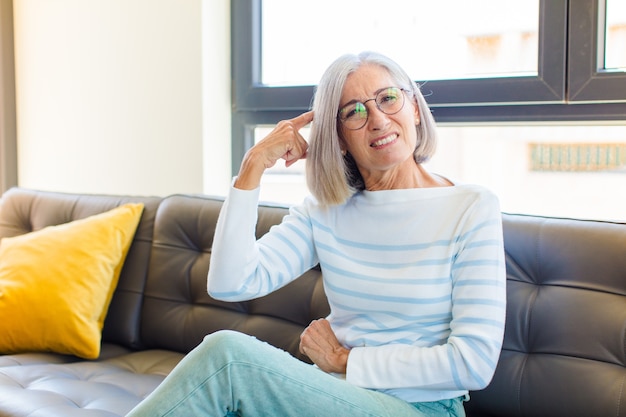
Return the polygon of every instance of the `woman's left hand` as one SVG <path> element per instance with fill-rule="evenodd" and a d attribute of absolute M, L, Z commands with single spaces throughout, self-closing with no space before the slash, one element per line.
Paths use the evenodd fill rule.
<path fill-rule="evenodd" d="M 349 350 L 341 345 L 335 335 L 329 323 L 326 319 L 313 320 L 300 336 L 300 352 L 306 355 L 322 370 L 329 373 L 346 373 Z"/>

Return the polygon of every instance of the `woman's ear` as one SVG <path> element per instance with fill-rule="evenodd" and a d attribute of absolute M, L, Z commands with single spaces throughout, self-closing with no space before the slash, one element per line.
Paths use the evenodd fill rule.
<path fill-rule="evenodd" d="M 341 135 L 339 135 L 338 142 L 341 154 L 343 155 L 341 156 L 345 156 L 347 152 L 347 146 L 346 142 Z"/>
<path fill-rule="evenodd" d="M 420 123 L 420 117 L 419 108 L 416 104 L 415 109 L 415 124 L 417 127 Z"/>

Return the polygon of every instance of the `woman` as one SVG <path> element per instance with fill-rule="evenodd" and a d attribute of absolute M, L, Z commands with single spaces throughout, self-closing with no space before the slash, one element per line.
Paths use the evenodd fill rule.
<path fill-rule="evenodd" d="M 229 331 L 209 335 L 131 415 L 136 416 L 335 416 L 464 416 L 463 405 L 469 390 L 485 388 L 494 373 L 502 342 L 505 311 L 505 279 L 500 211 L 496 197 L 481 187 L 459 184 L 429 172 L 421 165 L 435 152 L 435 123 L 417 86 L 397 64 L 385 57 L 374 53 L 341 56 L 328 69 L 318 85 L 312 111 L 278 124 L 274 131 L 247 152 L 218 221 L 207 287 L 212 297 L 230 301 L 251 299 L 273 292 L 319 262 L 331 311 L 329 317 L 312 322 L 301 336 L 300 350 L 317 366 L 308 365 L 254 338 Z M 282 158 L 288 165 L 307 157 L 307 182 L 313 195 L 258 241 L 254 237 L 260 180 L 264 171 Z M 298 131 L 311 122 L 310 148 Z"/>

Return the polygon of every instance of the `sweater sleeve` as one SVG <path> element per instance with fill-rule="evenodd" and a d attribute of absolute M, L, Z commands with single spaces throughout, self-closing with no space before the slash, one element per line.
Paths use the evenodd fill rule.
<path fill-rule="evenodd" d="M 445 343 L 429 347 L 395 344 L 371 347 L 354 347 L 349 354 L 346 377 L 349 382 L 362 387 L 381 389 L 416 388 L 430 390 L 472 390 L 484 388 L 492 379 L 501 349 L 504 329 L 506 304 L 504 255 L 500 208 L 495 196 L 488 194 L 483 196 L 467 210 L 461 221 L 451 270 L 452 290 L 452 316 L 449 335 Z"/>
<path fill-rule="evenodd" d="M 229 194 L 222 208 L 217 222 L 207 282 L 207 290 L 212 297 L 226 301 L 242 301 L 264 296 L 292 281 L 317 263 L 312 241 L 310 223 L 307 218 L 305 207 L 291 209 L 280 224 L 272 227 L 269 232 L 257 240 L 255 233 L 258 216 L 258 205 L 259 189 L 248 191 L 231 187 Z"/>

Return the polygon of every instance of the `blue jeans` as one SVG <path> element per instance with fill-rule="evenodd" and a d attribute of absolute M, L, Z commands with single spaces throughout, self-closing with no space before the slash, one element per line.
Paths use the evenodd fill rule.
<path fill-rule="evenodd" d="M 402 416 L 427 417 L 444 416 L 465 417 L 461 398 L 428 403 L 411 404 L 392 396 L 354 386 L 347 382 L 325 373 L 316 367 L 302 362 L 283 351 L 247 335 L 231 331 L 220 331 L 207 336 L 202 343 L 186 356 L 157 389 L 128 414 L 129 417 L 182 416 L 248 417 L 257 416 L 297 416 L 301 417 L 338 416 Z"/>

